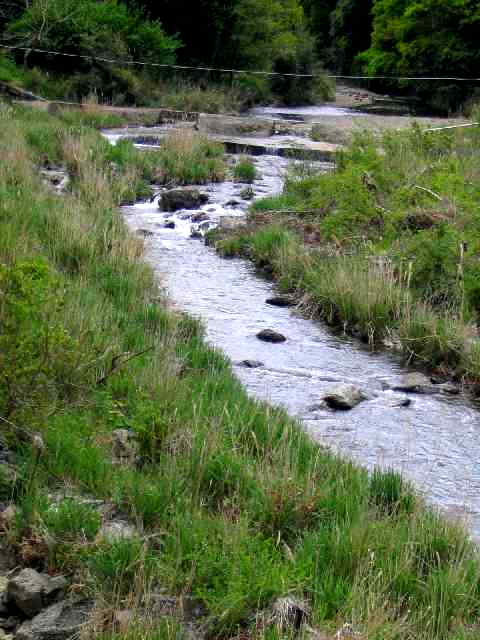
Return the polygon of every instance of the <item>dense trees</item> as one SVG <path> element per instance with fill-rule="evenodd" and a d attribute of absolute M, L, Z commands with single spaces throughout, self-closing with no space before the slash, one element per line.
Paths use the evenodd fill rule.
<path fill-rule="evenodd" d="M 465 77 L 478 76 L 478 68 L 480 61 L 480 50 L 478 46 L 478 30 L 480 26 L 480 5 L 477 0 L 376 0 L 373 8 L 374 16 L 371 46 L 361 58 L 369 75 L 410 75 L 461 76 Z M 436 85 L 415 83 L 414 90 L 423 95 L 430 94 L 439 105 L 447 108 L 458 106 L 468 94 L 472 92 L 474 84 L 445 83 Z"/>
<path fill-rule="evenodd" d="M 477 43 L 477 34 L 480 23 L 480 5 L 477 0 L 210 0 L 12 0 L 3 0 L 0 4 L 0 27 L 3 37 L 23 46 L 46 48 L 87 56 L 118 57 L 165 63 L 177 61 L 181 64 L 308 74 L 317 69 L 319 63 L 339 73 L 365 72 L 369 75 L 477 75 L 480 53 Z M 57 73 L 94 73 L 93 85 L 114 89 L 118 84 L 131 85 L 138 69 L 118 69 L 86 60 L 40 56 L 27 52 L 26 57 L 17 56 L 17 61 Z M 314 83 L 279 77 L 269 80 L 262 76 L 246 75 L 235 79 L 240 88 L 261 99 L 274 94 L 287 102 L 314 99 Z M 472 85 L 455 83 L 412 85 L 390 82 L 378 87 L 384 89 L 413 91 L 434 98 L 448 107 L 462 101 L 472 89 Z M 199 85 L 232 80 L 225 74 L 184 72 L 181 78 Z M 160 77 L 150 70 L 145 70 L 147 76 Z M 161 77 L 166 78 L 169 74 L 163 70 Z"/>

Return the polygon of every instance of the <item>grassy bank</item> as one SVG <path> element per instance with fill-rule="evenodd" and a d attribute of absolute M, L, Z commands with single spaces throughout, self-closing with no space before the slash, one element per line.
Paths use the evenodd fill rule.
<path fill-rule="evenodd" d="M 253 206 L 248 227 L 220 243 L 219 247 L 227 255 L 247 255 L 272 271 L 283 289 L 296 292 L 306 306 L 334 325 L 338 325 L 372 343 L 386 341 L 400 349 L 408 359 L 450 375 L 477 383 L 480 378 L 480 346 L 477 340 L 477 325 L 480 303 L 478 248 L 480 244 L 478 170 L 478 146 L 480 131 L 477 127 L 428 133 L 414 126 L 410 131 L 385 134 L 380 140 L 365 134 L 359 135 L 345 153 L 341 153 L 335 173 L 319 175 L 307 169 L 292 171 L 280 196 L 259 201 Z"/>
<path fill-rule="evenodd" d="M 202 622 L 209 637 L 292 638 L 294 629 L 275 624 L 270 608 L 276 598 L 289 595 L 303 599 L 311 610 L 309 625 L 331 634 L 348 620 L 368 640 L 462 640 L 479 637 L 480 580 L 478 555 L 462 531 L 427 509 L 397 474 L 377 472 L 371 475 L 314 444 L 285 413 L 248 398 L 224 356 L 204 343 L 199 323 L 168 308 L 150 269 L 141 260 L 142 242 L 128 234 L 117 208 L 125 190 L 142 177 L 143 165 L 134 152 L 112 172 L 105 145 L 91 129 L 66 127 L 60 120 L 19 110 L 0 110 L 2 154 L 0 171 L 0 412 L 3 433 L 18 455 L 18 476 L 13 485 L 2 479 L 2 499 L 14 499 L 18 514 L 3 538 L 17 551 L 18 563 L 70 574 L 73 591 L 93 595 L 107 638 L 118 637 L 108 627 L 112 609 L 147 604 L 152 592 L 196 596 L 207 610 Z M 137 536 L 109 543 L 97 537 L 101 519 L 94 507 L 80 501 L 87 496 L 101 499 L 137 527 Z M 72 176 L 72 190 L 59 198 L 40 182 L 37 168 L 46 163 L 66 163 Z M 139 446 L 137 464 L 115 464 L 112 451 L 115 429 L 129 429 Z M 145 614 L 123 638 L 174 638 L 182 635 L 181 623 L 165 622 L 149 629 Z M 40 433 L 46 448 L 39 449 L 31 434 Z M 57 504 L 54 496 L 65 491 L 72 497 Z"/>

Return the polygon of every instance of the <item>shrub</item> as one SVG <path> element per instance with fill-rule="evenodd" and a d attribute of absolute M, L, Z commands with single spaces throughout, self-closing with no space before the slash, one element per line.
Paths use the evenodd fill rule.
<path fill-rule="evenodd" d="M 249 184 L 253 183 L 257 176 L 256 168 L 254 163 L 250 158 L 243 157 L 234 165 L 233 172 L 234 177 L 235 181 L 240 182 L 249 183 Z"/>
<path fill-rule="evenodd" d="M 58 505 L 51 505 L 44 515 L 44 522 L 50 534 L 60 540 L 83 538 L 87 540 L 93 540 L 100 528 L 101 522 L 101 516 L 95 509 L 88 505 L 77 501 L 73 499 L 66 499 Z"/>

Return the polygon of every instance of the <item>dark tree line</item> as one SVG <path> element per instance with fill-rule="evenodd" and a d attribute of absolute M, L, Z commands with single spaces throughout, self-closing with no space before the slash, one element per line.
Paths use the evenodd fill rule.
<path fill-rule="evenodd" d="M 2 0 L 0 4 L 0 25 L 2 39 L 28 47 L 48 48 L 91 56 L 100 55 L 169 63 L 175 61 L 185 64 L 242 69 L 256 69 L 286 73 L 311 73 L 322 67 L 340 73 L 365 73 L 369 75 L 427 75 L 479 76 L 480 50 L 477 43 L 480 22 L 480 3 L 476 0 L 195 0 L 12 0 Z M 460 102 L 475 91 L 475 83 L 431 85 L 387 82 L 378 88 L 435 96 L 447 106 Z M 272 89 L 287 101 L 314 99 L 315 92 L 309 83 L 278 78 L 267 85 L 261 78 L 250 75 L 239 79 L 244 87 L 257 93 L 260 98 Z M 74 73 L 85 70 L 89 63 L 57 58 L 42 58 L 27 53 L 22 59 L 19 54 L 15 60 L 53 72 Z M 228 79 L 213 74 L 201 81 L 212 82 Z M 93 69 L 100 77 L 105 76 L 103 68 Z"/>

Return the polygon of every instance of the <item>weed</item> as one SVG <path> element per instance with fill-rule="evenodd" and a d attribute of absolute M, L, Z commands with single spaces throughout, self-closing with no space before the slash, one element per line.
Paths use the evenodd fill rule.
<path fill-rule="evenodd" d="M 246 157 L 241 157 L 238 161 L 233 168 L 233 174 L 235 181 L 249 184 L 253 183 L 257 176 L 257 171 L 254 162 L 250 159 Z"/>

